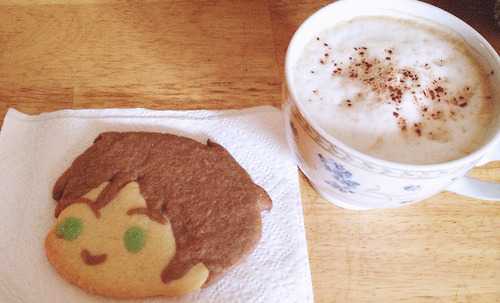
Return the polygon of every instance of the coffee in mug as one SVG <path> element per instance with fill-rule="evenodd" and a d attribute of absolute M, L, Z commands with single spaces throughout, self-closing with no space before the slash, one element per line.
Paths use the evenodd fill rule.
<path fill-rule="evenodd" d="M 325 29 L 315 35 L 305 46 L 295 66 L 293 79 L 299 103 L 324 130 L 350 147 L 374 157 L 400 163 L 423 164 L 433 164 L 446 162 L 464 157 L 477 149 L 487 141 L 488 135 L 484 130 L 489 129 L 493 119 L 493 100 L 497 99 L 492 88 L 494 72 L 482 56 L 453 32 L 446 31 L 430 21 L 381 16 L 360 16 Z"/>

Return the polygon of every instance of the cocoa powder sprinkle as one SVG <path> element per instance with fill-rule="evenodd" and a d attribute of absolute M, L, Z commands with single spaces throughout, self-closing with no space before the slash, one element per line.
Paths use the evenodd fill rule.
<path fill-rule="evenodd" d="M 331 71 L 332 77 L 345 77 L 357 82 L 366 87 L 380 97 L 380 102 L 396 105 L 408 101 L 416 105 L 422 119 L 444 119 L 443 112 L 434 110 L 432 103 L 436 104 L 442 102 L 465 108 L 472 93 L 470 86 L 464 86 L 458 94 L 447 91 L 446 83 L 448 79 L 444 77 L 431 76 L 431 86 L 421 85 L 420 74 L 411 68 L 394 65 L 391 55 L 395 52 L 389 48 L 384 49 L 386 55 L 379 58 L 371 53 L 369 48 L 365 46 L 355 46 L 353 55 L 348 57 L 349 61 L 344 63 L 343 68 L 336 67 L 343 63 L 331 61 L 333 67 Z M 447 63 L 442 60 L 435 63 L 423 62 L 418 65 L 425 69 L 422 79 L 428 79 L 430 74 L 426 71 L 431 70 L 434 64 L 440 65 Z M 407 130 L 406 120 L 404 120 L 399 107 L 392 114 L 398 121 L 399 128 L 403 131 Z M 362 98 L 346 99 L 344 104 L 349 107 Z M 424 134 L 420 127 L 411 126 L 419 137 Z M 332 58 L 331 53 L 324 52 L 320 63 L 325 64 L 325 57 Z M 412 96 L 407 100 L 406 95 Z"/>

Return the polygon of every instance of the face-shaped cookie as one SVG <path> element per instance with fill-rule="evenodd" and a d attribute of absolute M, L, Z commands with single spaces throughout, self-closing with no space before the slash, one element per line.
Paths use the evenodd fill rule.
<path fill-rule="evenodd" d="M 181 279 L 165 284 L 161 279 L 161 272 L 175 255 L 175 242 L 170 223 L 161 224 L 149 218 L 146 214 L 133 211 L 147 206 L 140 192 L 138 182 L 130 182 L 118 192 L 114 199 L 101 209 L 97 209 L 92 205 L 107 183 L 93 190 L 64 209 L 59 216 L 47 236 L 46 243 L 47 254 L 54 266 L 70 280 L 81 287 L 97 293 L 117 297 L 140 297 L 156 295 L 175 295 L 185 293 L 200 287 L 205 281 L 208 275 L 208 270 L 201 262 L 197 264 Z"/>
<path fill-rule="evenodd" d="M 56 209 L 56 221 L 46 239 L 46 250 L 48 258 L 66 279 L 85 289 L 103 295 L 122 298 L 182 294 L 214 283 L 248 256 L 260 240 L 262 225 L 260 211 L 271 208 L 271 200 L 265 191 L 254 183 L 246 172 L 222 146 L 209 141 L 205 145 L 188 138 L 168 134 L 131 132 L 127 133 L 102 133 L 91 147 L 75 159 L 70 168 L 59 178 L 54 187 L 53 196 L 58 202 Z"/>

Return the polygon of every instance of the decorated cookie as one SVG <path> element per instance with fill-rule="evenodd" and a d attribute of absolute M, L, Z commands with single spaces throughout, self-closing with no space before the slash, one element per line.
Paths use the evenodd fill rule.
<path fill-rule="evenodd" d="M 248 174 L 223 147 L 210 141 L 205 145 L 188 138 L 168 134 L 139 132 L 113 133 L 100 134 L 92 146 L 74 160 L 71 166 L 57 181 L 53 190 L 53 198 L 58 201 L 55 212 L 56 220 L 46 237 L 45 248 L 48 259 L 67 280 L 92 293 L 119 298 L 138 298 L 162 295 L 171 296 L 183 294 L 208 286 L 222 278 L 234 267 L 245 259 L 260 241 L 262 225 L 261 210 L 270 210 L 272 203 L 267 193 L 252 181 Z"/>

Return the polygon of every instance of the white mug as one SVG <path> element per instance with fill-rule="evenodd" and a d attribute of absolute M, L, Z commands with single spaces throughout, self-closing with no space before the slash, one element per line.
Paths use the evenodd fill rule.
<path fill-rule="evenodd" d="M 467 24 L 454 16 L 440 9 L 425 3 L 413 0 L 341 0 L 324 7 L 307 19 L 295 33 L 288 47 L 285 64 L 283 88 L 283 106 L 287 139 L 299 166 L 319 194 L 329 201 L 338 206 L 349 209 L 360 210 L 397 207 L 424 200 L 444 190 L 452 191 L 462 195 L 485 200 L 500 200 L 500 184 L 477 180 L 464 175 L 475 166 L 500 159 L 500 100 L 494 100 L 494 116 L 492 137 L 478 149 L 464 157 L 444 163 L 419 165 L 397 163 L 376 158 L 351 148 L 324 130 L 303 107 L 297 96 L 295 85 L 292 80 L 295 65 L 306 43 L 320 31 L 343 21 L 357 16 L 379 14 L 399 17 L 408 15 L 429 19 L 455 31 L 469 44 L 484 56 L 494 72 L 495 83 L 500 83 L 500 59 L 496 52 L 483 37 Z"/>

